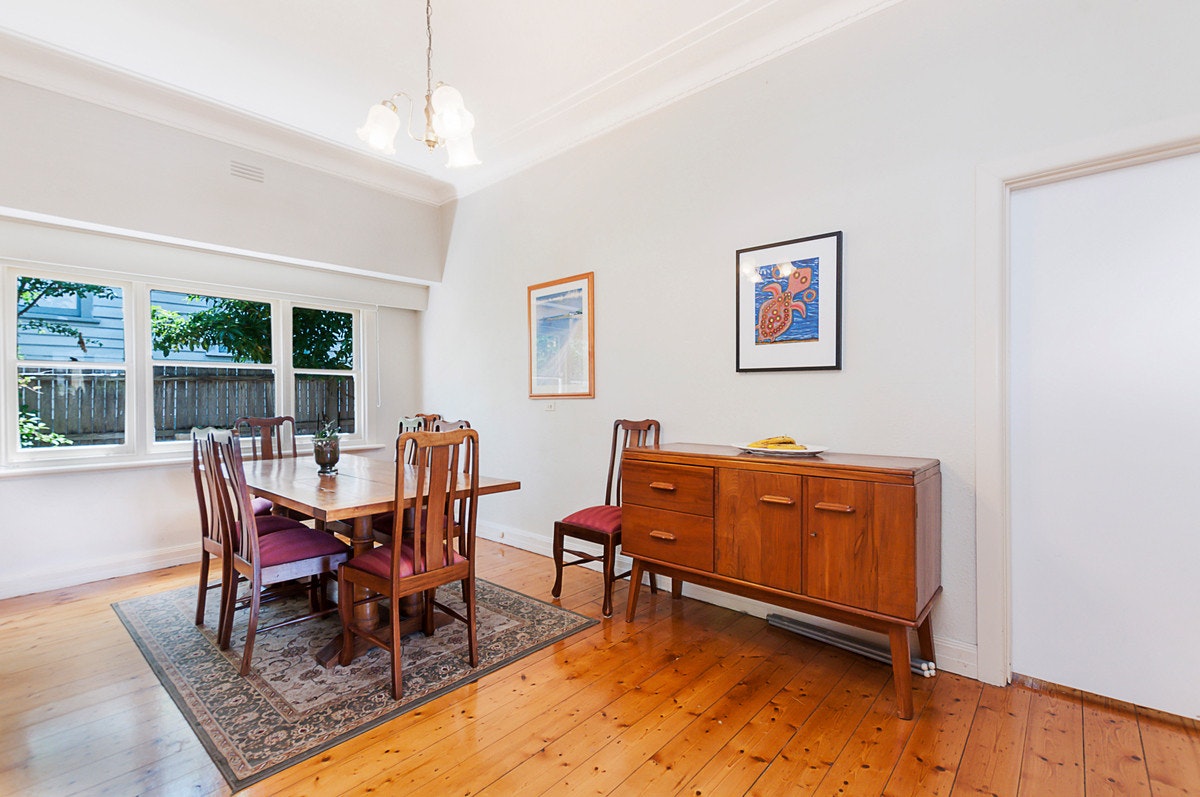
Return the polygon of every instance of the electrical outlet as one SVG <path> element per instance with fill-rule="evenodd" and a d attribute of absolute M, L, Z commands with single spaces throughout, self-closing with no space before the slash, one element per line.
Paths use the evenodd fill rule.
<path fill-rule="evenodd" d="M 544 402 L 544 412 L 552 412 L 556 411 L 556 403 L 552 401 Z"/>

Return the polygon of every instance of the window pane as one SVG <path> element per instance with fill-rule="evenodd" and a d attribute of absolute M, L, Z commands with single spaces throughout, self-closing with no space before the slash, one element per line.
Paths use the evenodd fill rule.
<path fill-rule="evenodd" d="M 66 446 L 115 445 L 125 443 L 125 375 L 124 370 L 18 367 L 18 391 L 20 447 L 35 448 Z"/>
<path fill-rule="evenodd" d="M 156 290 L 151 292 L 151 331 L 154 360 L 248 363 L 267 364 L 272 362 L 271 312 L 269 303 Z"/>
<path fill-rule="evenodd" d="M 351 370 L 353 366 L 353 326 L 351 313 L 304 308 L 293 308 L 293 368 L 332 370 Z"/>
<path fill-rule="evenodd" d="M 355 430 L 354 377 L 346 376 L 296 374 L 295 379 L 296 394 L 295 411 L 297 434 L 312 434 L 325 422 L 332 420 L 343 434 L 352 434 Z"/>
<path fill-rule="evenodd" d="M 231 427 L 238 417 L 271 417 L 275 415 L 274 371 L 268 369 L 222 368 L 191 366 L 154 366 L 155 441 L 188 439 L 193 426 Z"/>
<path fill-rule="evenodd" d="M 17 355 L 19 359 L 85 362 L 125 362 L 122 289 L 100 285 L 18 276 L 17 323 Z"/>

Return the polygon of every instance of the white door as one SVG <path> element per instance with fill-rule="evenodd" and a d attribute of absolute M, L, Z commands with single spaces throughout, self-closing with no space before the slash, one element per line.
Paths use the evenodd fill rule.
<path fill-rule="evenodd" d="M 1200 717 L 1200 155 L 1190 155 L 1019 191 L 1011 199 L 1011 374 L 1012 672 L 1191 717 Z"/>

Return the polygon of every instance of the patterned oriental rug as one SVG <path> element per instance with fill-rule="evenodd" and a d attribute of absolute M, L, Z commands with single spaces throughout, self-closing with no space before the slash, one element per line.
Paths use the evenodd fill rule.
<path fill-rule="evenodd" d="M 217 591 L 210 592 L 205 627 L 194 626 L 195 585 L 113 604 L 114 609 L 158 677 L 232 788 L 236 791 L 596 623 L 591 619 L 479 579 L 477 583 L 477 628 L 480 662 L 475 670 L 468 666 L 465 625 L 457 621 L 438 629 L 432 638 L 419 633 L 405 637 L 403 647 L 404 695 L 400 701 L 390 699 L 390 657 L 377 647 L 356 659 L 350 666 L 325 669 L 316 662 L 313 655 L 340 631 L 336 614 L 257 635 L 252 673 L 244 679 L 237 674 L 245 633 L 245 611 L 238 611 L 230 650 L 219 651 L 215 639 Z M 263 606 L 259 627 L 270 625 L 276 615 L 295 616 L 305 610 L 308 599 L 302 595 Z M 441 588 L 438 600 L 461 610 L 461 592 L 458 583 Z"/>

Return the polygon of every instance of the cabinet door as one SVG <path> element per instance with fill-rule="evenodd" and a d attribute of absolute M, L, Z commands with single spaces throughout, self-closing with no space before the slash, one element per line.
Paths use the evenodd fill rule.
<path fill-rule="evenodd" d="M 718 513 L 715 531 L 715 569 L 718 574 L 741 580 L 798 593 L 801 592 L 802 476 L 726 468 L 718 470 Z"/>
<path fill-rule="evenodd" d="M 915 539 L 915 496 L 912 487 L 838 479 L 808 478 L 805 485 L 804 590 L 808 596 L 907 619 L 914 619 L 916 614 Z"/>

